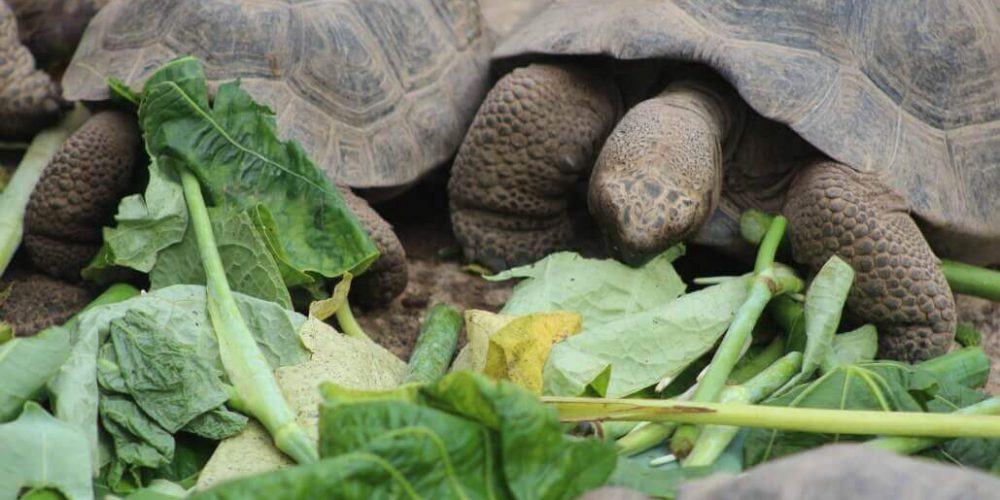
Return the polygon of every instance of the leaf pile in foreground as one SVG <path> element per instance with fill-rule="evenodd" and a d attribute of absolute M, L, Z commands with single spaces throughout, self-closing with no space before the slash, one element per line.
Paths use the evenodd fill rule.
<path fill-rule="evenodd" d="M 324 459 L 314 464 L 294 467 L 227 483 L 202 493 L 194 498 L 304 498 L 325 497 L 348 498 L 390 498 L 418 496 L 428 498 L 515 498 L 570 499 L 605 483 L 617 465 L 614 449 L 598 441 L 577 439 L 564 435 L 554 412 L 526 391 L 510 383 L 493 381 L 479 374 L 460 372 L 448 375 L 435 385 L 422 387 L 411 385 L 388 391 L 357 391 L 330 384 L 322 385 L 325 398 L 320 417 L 320 451 Z"/>

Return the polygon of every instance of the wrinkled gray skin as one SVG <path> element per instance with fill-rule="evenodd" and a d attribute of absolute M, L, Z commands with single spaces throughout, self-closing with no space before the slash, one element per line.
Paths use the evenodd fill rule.
<path fill-rule="evenodd" d="M 708 244 L 735 254 L 749 250 L 738 232 L 738 215 L 748 207 L 786 214 L 795 259 L 816 270 L 835 254 L 851 264 L 857 275 L 848 305 L 853 318 L 879 326 L 881 355 L 913 362 L 940 354 L 950 347 L 956 323 L 954 302 L 931 245 L 942 255 L 987 264 L 1000 260 L 1000 170 L 995 168 L 1000 142 L 1000 79 L 1000 45 L 993 40 L 1000 4 L 986 0 L 952 3 L 922 0 L 908 4 L 843 0 L 755 2 L 674 0 L 559 0 L 518 27 L 494 52 L 498 68 L 516 67 L 497 82 L 482 104 L 455 159 L 449 189 L 454 230 L 466 256 L 497 270 L 534 261 L 569 244 L 572 234 L 566 204 L 575 184 L 589 178 L 588 206 L 615 254 L 636 264 L 682 240 Z"/>
<path fill-rule="evenodd" d="M 857 445 L 829 445 L 811 451 L 782 458 L 754 468 L 739 476 L 717 475 L 705 479 L 682 483 L 678 500 L 878 500 L 896 499 L 919 500 L 947 500 L 1000 498 L 1000 479 L 982 472 L 894 454 Z"/>

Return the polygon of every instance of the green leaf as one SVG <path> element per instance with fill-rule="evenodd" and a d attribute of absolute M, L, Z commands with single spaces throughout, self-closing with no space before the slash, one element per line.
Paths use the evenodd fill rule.
<path fill-rule="evenodd" d="M 189 421 L 182 430 L 188 433 L 216 440 L 221 440 L 240 433 L 245 427 L 248 421 L 247 417 L 241 414 L 228 410 L 224 405 L 202 414 Z"/>
<path fill-rule="evenodd" d="M 854 276 L 854 270 L 845 262 L 834 254 L 824 265 L 811 282 L 807 291 L 804 306 L 804 314 L 806 341 L 801 371 L 779 390 L 779 394 L 810 378 L 820 366 L 823 361 L 830 353 L 843 310 Z"/>
<path fill-rule="evenodd" d="M 150 155 L 158 161 L 170 159 L 192 170 L 215 205 L 245 210 L 261 205 L 266 206 L 272 216 L 280 244 L 291 266 L 300 271 L 334 278 L 348 271 L 359 275 L 378 255 L 372 241 L 346 206 L 338 191 L 322 171 L 313 164 L 299 145 L 293 141 L 282 142 L 278 139 L 274 114 L 265 106 L 257 104 L 236 82 L 221 85 L 215 94 L 214 104 L 210 106 L 204 73 L 198 60 L 189 57 L 177 59 L 160 68 L 146 83 L 139 111 L 139 119 Z"/>
<path fill-rule="evenodd" d="M 867 363 L 839 366 L 811 383 L 797 386 L 784 394 L 764 401 L 764 405 L 814 408 L 881 411 L 949 411 L 978 402 L 977 398 L 968 393 L 974 392 L 920 367 L 889 361 L 876 361 Z M 835 441 L 860 441 L 862 436 L 789 432 L 752 428 L 747 435 L 744 451 L 747 466 Z"/>
<path fill-rule="evenodd" d="M 269 251 L 261 233 L 247 214 L 219 208 L 208 208 L 212 228 L 230 287 L 233 291 L 279 304 L 287 309 L 292 309 L 291 298 L 274 259 Z M 182 240 L 159 253 L 156 264 L 150 272 L 150 289 L 154 290 L 177 284 L 190 284 L 201 285 L 206 283 L 206 277 L 193 228 L 189 227 Z"/>
<path fill-rule="evenodd" d="M 575 498 L 584 492 L 603 484 L 615 468 L 616 454 L 611 447 L 600 441 L 574 439 L 563 435 L 555 410 L 542 404 L 528 391 L 508 382 L 492 380 L 478 373 L 458 372 L 445 377 L 436 385 L 427 387 L 424 391 L 433 406 L 478 422 L 499 433 L 504 474 L 509 488 L 516 498 Z"/>
<path fill-rule="evenodd" d="M 111 321 L 124 317 L 129 310 L 144 314 L 155 321 L 159 329 L 173 332 L 175 340 L 192 348 L 199 358 L 210 361 L 215 372 L 224 373 L 219 354 L 217 341 L 206 312 L 206 292 L 204 287 L 192 285 L 174 285 L 116 304 L 95 308 L 80 315 L 79 326 L 72 332 L 73 344 L 70 356 L 60 369 L 59 373 L 49 384 L 49 392 L 55 397 L 54 412 L 59 419 L 79 425 L 91 441 L 93 457 L 97 458 L 97 419 L 98 397 L 97 362 L 100 347 L 109 336 Z M 255 339 L 272 367 L 301 363 L 307 359 L 307 352 L 302 345 L 297 332 L 307 318 L 285 309 L 276 304 L 235 293 L 237 304 Z"/>
<path fill-rule="evenodd" d="M 175 436 L 175 449 L 172 461 L 146 475 L 150 478 L 161 479 L 173 482 L 185 488 L 193 488 L 201 472 L 217 447 L 217 441 L 181 433 Z"/>
<path fill-rule="evenodd" d="M 670 263 L 683 254 L 683 246 L 672 248 L 638 268 L 632 268 L 611 259 L 602 260 L 585 258 L 573 252 L 554 253 L 531 265 L 514 268 L 486 278 L 495 281 L 523 278 L 513 291 L 501 313 L 509 315 L 523 315 L 536 312 L 569 311 L 581 314 L 585 330 L 597 327 L 625 316 L 660 307 L 681 295 L 685 289 L 685 285 Z"/>
<path fill-rule="evenodd" d="M 660 380 L 676 376 L 715 345 L 732 320 L 735 312 L 746 298 L 750 277 L 746 276 L 687 294 L 660 306 L 622 317 L 591 328 L 585 326 L 583 332 L 555 345 L 550 354 L 544 370 L 544 392 L 549 395 L 574 396 L 583 394 L 589 386 L 605 397 L 624 397 L 656 384 Z"/>
<path fill-rule="evenodd" d="M 115 451 L 115 459 L 130 466 L 159 467 L 169 463 L 174 453 L 174 439 L 170 434 L 151 419 L 133 402 L 123 397 L 109 396 L 100 399 L 100 414 L 102 426 L 113 438 Z"/>
<path fill-rule="evenodd" d="M 176 336 L 171 330 L 160 327 L 152 317 L 136 310 L 128 310 L 123 317 L 112 321 L 110 327 L 110 337 L 114 347 L 121 375 L 128 388 L 128 393 L 145 413 L 171 434 L 183 427 L 196 417 L 225 403 L 229 397 L 217 373 L 208 360 L 198 356 L 194 347 L 175 340 Z"/>
<path fill-rule="evenodd" d="M 839 366 L 873 361 L 877 352 L 878 345 L 877 330 L 875 326 L 868 324 L 849 332 L 834 335 L 831 351 L 823 358 L 820 367 L 822 373 L 826 373 Z"/>
<path fill-rule="evenodd" d="M 449 374 L 434 386 L 404 386 L 396 390 L 371 393 L 344 389 L 332 384 L 324 384 L 322 388 L 326 401 L 321 407 L 320 434 L 321 455 L 342 457 L 360 453 L 372 454 L 385 461 L 407 481 L 418 495 L 428 498 L 455 497 L 446 493 L 448 489 L 459 489 L 471 496 L 556 499 L 573 498 L 605 482 L 613 470 L 616 458 L 612 447 L 595 440 L 579 440 L 565 436 L 553 410 L 541 404 L 531 393 L 508 382 L 498 382 L 470 371 Z M 367 490 L 373 494 L 384 492 L 384 487 L 370 483 Z M 447 473 L 445 478 L 427 477 L 425 470 Z"/>
<path fill-rule="evenodd" d="M 54 418 L 34 402 L 28 402 L 18 420 L 0 425 L 0 498 L 17 498 L 21 488 L 56 488 L 70 500 L 94 498 L 91 487 L 91 465 L 88 441 L 79 429 Z"/>
<path fill-rule="evenodd" d="M 178 178 L 172 170 L 163 168 L 154 160 L 148 165 L 149 181 L 144 194 L 125 197 L 119 204 L 115 227 L 104 229 L 104 244 L 100 252 L 82 273 L 85 279 L 97 281 L 114 266 L 127 267 L 145 273 L 150 272 L 156 263 L 159 252 L 181 241 L 185 234 L 188 216 L 183 194 Z"/>
<path fill-rule="evenodd" d="M 33 399 L 42 392 L 47 382 L 54 377 L 70 354 L 70 340 L 68 331 L 60 327 L 47 328 L 33 337 L 17 337 L 0 345 L 0 411 L 0 422 L 5 422 L 14 418 L 20 413 L 26 402 Z"/>
<path fill-rule="evenodd" d="M 675 462 L 662 466 L 654 466 L 649 464 L 651 456 L 647 453 L 633 458 L 619 457 L 615 470 L 608 482 L 608 486 L 619 486 L 629 488 L 657 498 L 676 498 L 682 482 L 706 477 L 719 472 L 725 471 L 725 467 L 717 466 L 681 467 L 679 463 Z M 659 455 L 664 454 L 663 450 L 658 449 L 654 452 Z"/>

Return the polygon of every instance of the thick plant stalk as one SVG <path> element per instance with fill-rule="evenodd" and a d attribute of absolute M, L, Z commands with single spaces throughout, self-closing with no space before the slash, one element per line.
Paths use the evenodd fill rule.
<path fill-rule="evenodd" d="M 250 332 L 234 300 L 217 247 L 199 182 L 188 169 L 181 169 L 180 175 L 192 225 L 205 269 L 207 285 L 207 302 L 208 314 L 218 341 L 221 360 L 230 381 L 235 388 L 241 405 L 268 430 L 278 448 L 299 463 L 311 463 L 319 459 L 315 444 L 296 422 L 294 416 L 278 386 L 272 370 Z"/>
<path fill-rule="evenodd" d="M 721 398 L 721 403 L 738 403 L 747 404 L 756 403 L 768 397 L 794 377 L 799 371 L 803 363 L 802 353 L 790 352 L 742 385 L 727 387 Z M 734 426 L 708 425 L 700 433 L 692 451 L 682 463 L 683 467 L 704 466 L 712 465 L 736 436 L 741 428 Z"/>
<path fill-rule="evenodd" d="M 766 398 L 801 369 L 802 353 L 791 352 L 773 362 L 744 383 L 726 387 L 720 399 L 724 402 L 756 403 Z M 631 432 L 617 441 L 616 446 L 620 455 L 628 456 L 643 452 L 663 442 L 676 429 L 677 424 L 673 422 L 644 422 L 645 425 L 638 426 Z M 728 438 L 724 437 L 725 431 L 712 431 L 721 434 L 710 439 L 703 456 L 695 459 L 695 465 L 699 461 L 713 462 L 717 457 L 712 458 L 708 449 L 713 443 L 720 444 L 725 441 L 719 449 L 720 454 L 739 428 L 735 428 Z M 694 446 L 694 452 L 687 458 L 688 462 L 698 453 L 704 435 L 710 431 L 707 427 Z"/>
<path fill-rule="evenodd" d="M 993 270 L 945 259 L 941 263 L 941 268 L 953 292 L 981 297 L 995 301 L 1000 301 L 1000 271 Z"/>
<path fill-rule="evenodd" d="M 463 324 L 462 316 L 458 310 L 446 304 L 437 304 L 430 308 L 424 321 L 421 326 L 420 333 L 410 357 L 407 373 L 401 383 L 413 383 L 434 384 L 444 376 L 454 355 Z"/>
<path fill-rule="evenodd" d="M 802 290 L 804 285 L 791 269 L 774 263 L 774 257 L 783 236 L 787 221 L 783 216 L 776 216 L 773 221 L 759 249 L 755 265 L 755 275 L 747 298 L 737 311 L 702 379 L 699 383 L 691 400 L 695 402 L 711 402 L 718 401 L 725 384 L 749 340 L 752 332 L 764 309 L 773 297 L 787 293 L 796 293 Z M 689 426 L 682 426 L 676 432 L 671 442 L 671 450 L 679 457 L 686 457 L 693 446 L 699 430 Z"/>
<path fill-rule="evenodd" d="M 35 186 L 58 149 L 67 138 L 87 120 L 89 113 L 83 106 L 79 105 L 58 124 L 37 134 L 24 154 L 17 168 L 0 195 L 0 276 L 4 273 L 21 242 L 23 234 L 23 223 L 26 207 Z"/>
<path fill-rule="evenodd" d="M 915 454 L 946 441 L 942 438 L 912 437 L 897 436 L 879 438 L 865 442 L 863 445 L 901 454 Z M 1000 398 L 994 397 L 964 408 L 959 409 L 954 413 L 965 415 L 1000 415 Z"/>
<path fill-rule="evenodd" d="M 993 416 L 939 413 L 867 411 L 786 407 L 738 404 L 679 402 L 667 400 L 593 398 L 581 397 L 541 397 L 542 401 L 556 408 L 563 422 L 608 421 L 638 421 L 675 422 L 702 425 L 724 425 L 773 429 L 787 431 L 834 434 L 875 435 L 952 438 L 967 437 L 1000 438 L 1000 419 Z"/>

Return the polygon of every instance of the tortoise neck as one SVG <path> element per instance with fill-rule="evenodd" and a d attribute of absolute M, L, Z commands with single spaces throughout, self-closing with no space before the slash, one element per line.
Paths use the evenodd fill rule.
<path fill-rule="evenodd" d="M 731 159 L 743 131 L 746 118 L 746 109 L 739 97 L 731 87 L 720 79 L 696 77 L 673 81 L 662 91 L 661 95 L 669 94 L 671 99 L 676 99 L 678 104 L 699 114 L 718 132 L 723 153 L 723 157 L 726 162 Z"/>

